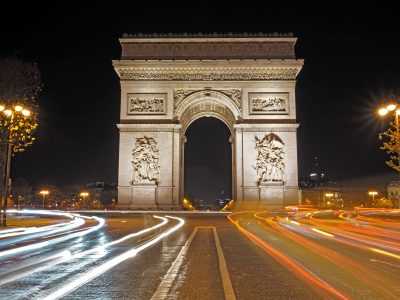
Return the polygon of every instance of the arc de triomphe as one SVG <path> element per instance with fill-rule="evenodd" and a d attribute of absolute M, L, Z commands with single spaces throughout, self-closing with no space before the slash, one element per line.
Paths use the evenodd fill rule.
<path fill-rule="evenodd" d="M 217 118 L 226 124 L 231 133 L 232 159 L 232 195 L 239 205 L 256 205 L 260 207 L 281 207 L 285 205 L 298 203 L 297 133 L 295 92 L 296 78 L 304 62 L 295 58 L 294 46 L 297 39 L 290 35 L 269 34 L 245 35 L 169 35 L 164 36 L 148 35 L 125 35 L 120 40 L 122 48 L 121 60 L 113 60 L 114 67 L 120 78 L 121 88 L 121 106 L 119 130 L 120 134 L 118 192 L 118 207 L 129 209 L 180 209 L 183 198 L 184 178 L 184 157 L 185 131 L 195 119 L 207 116 Z"/>

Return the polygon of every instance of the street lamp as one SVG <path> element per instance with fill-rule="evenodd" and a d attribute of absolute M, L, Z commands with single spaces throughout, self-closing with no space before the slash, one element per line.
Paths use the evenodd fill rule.
<path fill-rule="evenodd" d="M 81 196 L 83 197 L 83 204 L 85 205 L 86 204 L 86 200 L 85 200 L 88 195 L 89 197 L 89 193 L 87 192 L 81 192 L 80 195 Z"/>
<path fill-rule="evenodd" d="M 0 104 L 0 114 L 1 118 L 0 123 L 2 127 L 3 131 L 3 145 L 6 152 L 5 155 L 6 160 L 5 161 L 4 169 L 2 169 L 2 174 L 4 182 L 1 183 L 2 191 L 1 196 L 3 201 L 3 205 L 2 226 L 7 226 L 7 200 L 10 194 L 10 172 L 11 158 L 13 150 L 13 132 L 18 130 L 20 126 L 18 126 L 20 121 L 18 117 L 26 118 L 30 116 L 31 111 L 21 105 L 12 105 L 8 106 L 4 104 Z"/>
<path fill-rule="evenodd" d="M 43 208 L 44 210 L 45 202 L 45 196 L 49 194 L 49 191 L 47 190 L 42 190 L 38 193 L 41 194 L 43 197 Z"/>
<path fill-rule="evenodd" d="M 379 139 L 382 140 L 385 136 L 385 140 L 381 149 L 386 150 L 389 155 L 390 159 L 385 163 L 390 167 L 394 169 L 398 172 L 400 180 L 400 130 L 399 121 L 400 109 L 400 105 L 396 103 L 390 103 L 383 107 L 378 110 L 378 114 L 381 116 L 385 116 L 390 113 L 392 113 L 395 121 L 390 123 L 391 127 L 384 132 L 379 134 Z"/>
<path fill-rule="evenodd" d="M 374 202 L 374 197 L 379 193 L 375 191 L 369 191 L 368 193 L 371 197 L 372 195 L 372 199 Z"/>
<path fill-rule="evenodd" d="M 330 200 L 332 196 L 333 198 L 334 194 L 332 193 L 325 193 L 325 197 L 329 198 L 328 199 L 328 203 L 326 204 L 330 205 Z"/>

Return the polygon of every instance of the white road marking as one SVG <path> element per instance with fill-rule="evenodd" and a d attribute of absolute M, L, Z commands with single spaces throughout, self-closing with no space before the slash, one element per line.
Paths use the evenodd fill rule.
<path fill-rule="evenodd" d="M 213 229 L 214 237 L 215 242 L 217 251 L 220 272 L 222 280 L 223 287 L 226 300 L 236 300 L 235 296 L 230 279 L 222 249 L 218 235 L 215 227 L 211 226 L 199 226 L 195 228 L 183 247 L 182 248 L 177 257 L 164 277 L 157 290 L 154 294 L 151 299 L 154 300 L 162 300 L 166 298 L 177 275 L 185 257 L 192 242 L 199 228 L 200 229 Z"/>
<path fill-rule="evenodd" d="M 218 235 L 215 227 L 213 227 L 214 237 L 216 245 L 219 263 L 219 267 L 220 271 L 226 300 L 236 300 L 235 296 L 227 268 L 226 263 Z"/>
<path fill-rule="evenodd" d="M 109 260 L 103 264 L 96 267 L 88 271 L 87 273 L 63 286 L 42 299 L 45 300 L 53 300 L 61 298 L 101 275 L 102 275 L 107 271 L 112 268 L 124 261 L 130 258 L 134 257 L 139 253 L 149 247 L 157 243 L 165 237 L 171 234 L 180 228 L 184 225 L 184 220 L 180 218 L 169 216 L 165 216 L 169 218 L 176 219 L 179 223 L 171 228 L 162 233 L 153 239 L 147 242 L 136 248 L 132 248 L 124 253 L 113 258 Z"/>
<path fill-rule="evenodd" d="M 193 240 L 195 235 L 196 235 L 198 228 L 196 227 L 182 248 L 177 257 L 167 272 L 157 290 L 154 294 L 151 299 L 154 300 L 160 300 L 165 299 L 168 294 L 174 280 L 182 264 L 189 247 Z"/>

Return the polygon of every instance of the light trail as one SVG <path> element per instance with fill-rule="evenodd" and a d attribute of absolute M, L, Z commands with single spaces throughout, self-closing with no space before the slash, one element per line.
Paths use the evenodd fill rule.
<path fill-rule="evenodd" d="M 83 231 L 77 232 L 72 233 L 65 236 L 46 241 L 32 244 L 30 245 L 23 246 L 3 251 L 0 252 L 0 258 L 17 254 L 31 250 L 39 249 L 42 248 L 69 240 L 77 237 L 81 237 L 90 233 L 98 230 L 105 225 L 105 220 L 102 218 L 97 217 L 95 216 L 90 217 L 98 222 L 98 224 L 97 225 Z"/>
<path fill-rule="evenodd" d="M 75 218 L 74 220 L 67 223 L 46 226 L 40 227 L 30 227 L 23 231 L 12 233 L 8 233 L 0 236 L 0 238 L 4 238 L 0 242 L 0 246 L 5 246 L 10 244 L 14 244 L 18 242 L 30 239 L 57 234 L 63 233 L 81 227 L 86 222 L 80 218 Z"/>
<path fill-rule="evenodd" d="M 318 277 L 301 265 L 286 255 L 266 243 L 261 239 L 257 236 L 242 227 L 239 222 L 234 220 L 232 216 L 236 215 L 238 213 L 235 213 L 228 216 L 228 218 L 239 230 L 281 264 L 300 279 L 307 283 L 307 284 L 323 297 L 328 298 L 334 297 L 340 299 L 350 299 L 352 298 L 331 286 L 327 283 Z"/>
<path fill-rule="evenodd" d="M 334 235 L 318 229 L 316 228 L 311 228 L 311 230 L 320 234 L 324 236 L 331 237 L 335 237 Z"/>
<path fill-rule="evenodd" d="M 62 258 L 48 265 L 41 266 L 35 269 L 27 271 L 23 273 L 19 273 L 17 276 L 4 279 L 5 280 L 0 280 L 0 286 L 4 285 L 17 279 L 20 279 L 26 276 L 34 274 L 45 270 L 59 264 L 64 263 L 67 261 L 83 257 L 96 252 L 99 252 L 109 247 L 123 242 L 131 238 L 139 236 L 154 230 L 163 226 L 168 223 L 168 219 L 163 217 L 152 216 L 163 221 L 153 226 L 131 234 L 125 236 L 119 239 L 96 247 L 88 250 L 73 254 L 69 251 L 64 251 L 45 260 L 49 260 L 57 258 Z M 29 267 L 25 265 L 23 268 Z M 15 268 L 12 272 L 16 271 Z M 37 262 L 34 263 L 36 266 Z"/>
<path fill-rule="evenodd" d="M 337 221 L 331 222 L 326 220 L 322 220 L 314 217 L 311 217 L 308 223 L 314 226 L 318 226 L 319 228 L 331 233 L 354 241 L 361 244 L 378 247 L 391 251 L 400 252 L 400 241 L 400 236 L 396 230 L 392 230 L 385 228 L 376 227 L 371 225 L 345 224 L 336 222 Z M 365 249 L 367 247 L 363 246 L 361 247 Z"/>
<path fill-rule="evenodd" d="M 272 221 L 272 218 L 262 218 L 258 212 L 254 215 L 258 219 L 263 220 L 275 230 L 296 242 L 300 247 L 304 247 L 311 251 L 327 260 L 334 265 L 343 270 L 354 278 L 356 278 L 366 286 L 373 287 L 380 295 L 384 295 L 388 298 L 397 298 L 391 291 L 394 290 L 395 286 L 386 280 L 383 280 L 384 276 L 379 272 L 370 268 L 363 264 L 357 262 L 339 253 L 312 241 L 306 238 L 301 235 L 297 234 L 286 228 L 287 224 L 278 222 L 276 223 Z M 339 242 L 343 242 L 328 235 L 324 235 L 331 241 Z M 369 274 L 369 278 L 358 276 L 361 274 Z M 367 251 L 372 249 L 364 246 L 362 249 Z M 314 231 L 315 227 L 310 229 Z M 298 229 L 297 226 L 294 228 Z M 344 244 L 349 244 L 345 242 Z M 373 279 L 372 284 L 371 279 Z"/>
<path fill-rule="evenodd" d="M 81 221 L 80 223 L 81 218 L 77 219 L 73 214 L 67 213 L 47 211 L 41 211 L 25 210 L 19 211 L 11 210 L 11 213 L 17 214 L 40 215 L 52 216 L 63 217 L 71 219 L 71 221 L 46 226 L 34 227 L 21 227 L 12 229 L 0 230 L 0 239 L 19 236 L 24 235 L 31 235 L 37 233 L 41 233 L 52 230 L 53 233 L 59 232 L 66 231 L 76 228 L 82 225 Z M 12 241 L 2 240 L 4 241 L 0 241 L 0 245 L 6 245 L 9 243 L 15 243 Z"/>
<path fill-rule="evenodd" d="M 17 268 L 15 268 L 6 272 L 1 272 L 1 277 L 7 277 L 0 280 L 0 286 L 4 285 L 13 281 L 18 280 L 28 275 L 44 270 L 61 263 L 67 260 L 65 259 L 71 257 L 71 251 L 65 250 L 61 252 L 52 256 L 46 258 L 40 259 L 31 264 L 25 264 Z M 32 266 L 33 265 L 42 265 L 33 271 L 18 272 L 18 274 L 12 275 L 14 273 L 22 269 Z M 47 262 L 51 262 L 50 264 Z"/>
<path fill-rule="evenodd" d="M 392 253 L 382 250 L 374 248 L 370 248 L 371 251 L 384 255 L 400 260 L 400 255 L 395 255 L 397 254 Z"/>
<path fill-rule="evenodd" d="M 398 234 L 397 232 L 393 233 L 387 229 L 377 228 L 369 225 L 361 227 L 353 224 L 346 224 L 334 223 L 324 220 L 319 220 L 316 218 L 312 218 L 312 224 L 332 233 L 334 233 L 338 239 L 334 241 L 367 251 L 372 251 L 380 254 L 397 258 L 396 254 L 382 250 L 378 251 L 373 251 L 371 245 L 376 247 L 400 253 L 400 243 L 383 239 L 382 237 L 386 237 L 393 238 L 393 234 Z M 302 230 L 291 228 L 290 229 L 294 231 L 303 231 L 305 235 L 309 229 L 303 226 Z M 315 232 L 320 229 L 313 228 L 311 230 Z M 387 253 L 393 254 L 389 256 Z"/>
<path fill-rule="evenodd" d="M 47 300 L 59 299 L 70 293 L 78 288 L 94 279 L 124 261 L 130 258 L 134 257 L 139 253 L 144 250 L 158 242 L 165 237 L 171 234 L 180 228 L 184 225 L 184 220 L 178 217 L 166 216 L 168 218 L 176 219 L 179 223 L 173 227 L 167 230 L 153 239 L 136 248 L 133 248 L 116 257 L 97 267 L 89 271 L 84 275 L 76 279 L 65 285 L 56 291 L 42 299 Z"/>

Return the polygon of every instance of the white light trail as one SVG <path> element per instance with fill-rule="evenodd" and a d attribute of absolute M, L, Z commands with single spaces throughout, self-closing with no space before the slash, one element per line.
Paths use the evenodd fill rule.
<path fill-rule="evenodd" d="M 76 220 L 75 216 L 69 213 L 46 211 L 22 210 L 22 211 L 11 210 L 10 213 L 18 214 L 41 215 L 47 215 L 52 216 L 65 217 L 71 219 L 71 221 L 46 226 L 34 227 L 21 227 L 12 229 L 0 230 L 0 239 L 10 237 L 29 234 L 42 232 L 50 230 L 56 228 L 57 230 L 52 232 L 66 231 L 70 230 L 79 226 Z"/>
<path fill-rule="evenodd" d="M 156 225 L 131 234 L 125 236 L 119 239 L 112 242 L 107 243 L 92 249 L 78 253 L 72 256 L 72 258 L 80 258 L 94 252 L 100 251 L 113 245 L 118 244 L 128 239 L 139 236 L 163 226 L 167 223 L 168 223 L 168 219 L 167 219 L 163 217 L 156 216 L 152 216 L 155 218 L 163 220 L 164 221 Z"/>
<path fill-rule="evenodd" d="M 379 249 L 375 248 L 370 248 L 370 250 L 380 254 L 385 255 L 390 257 L 395 258 L 400 260 L 400 256 L 396 254 L 389 252 Z"/>
<path fill-rule="evenodd" d="M 334 235 L 321 230 L 315 228 L 311 228 L 311 230 L 325 236 L 330 237 L 335 237 Z"/>
<path fill-rule="evenodd" d="M 69 283 L 43 299 L 48 300 L 59 299 L 64 296 L 76 289 L 85 284 L 112 268 L 124 261 L 135 256 L 140 252 L 160 241 L 160 240 L 176 231 L 184 225 L 184 220 L 178 217 L 166 216 L 166 217 L 178 220 L 179 222 L 178 224 L 151 240 L 136 248 L 131 249 L 120 255 L 95 268 L 91 270 L 81 277 Z"/>
<path fill-rule="evenodd" d="M 25 264 L 18 268 L 15 268 L 7 272 L 3 272 L 1 273 L 2 277 L 4 277 L 9 274 L 7 273 L 15 274 L 15 272 L 21 269 L 23 270 L 25 268 L 34 265 L 39 265 L 41 266 L 37 268 L 33 271 L 31 270 L 23 272 L 19 272 L 15 275 L 13 275 L 9 276 L 4 279 L 0 280 L 0 286 L 4 285 L 13 281 L 18 280 L 26 276 L 46 269 L 50 267 L 60 263 L 60 258 L 62 263 L 62 261 L 64 261 L 70 257 L 71 257 L 71 252 L 67 250 L 65 250 L 55 255 L 48 257 L 46 257 L 43 259 L 35 261 L 33 264 L 29 264 L 27 265 Z M 54 260 L 58 259 L 57 261 L 52 263 L 49 265 L 50 264 L 46 263 Z"/>
<path fill-rule="evenodd" d="M 162 220 L 162 222 L 153 226 L 131 234 L 125 236 L 119 239 L 99 246 L 85 251 L 74 254 L 71 254 L 68 250 L 68 255 L 65 255 L 66 252 L 64 252 L 55 256 L 51 257 L 51 259 L 57 258 L 61 256 L 63 260 L 60 260 L 51 264 L 42 266 L 19 275 L 17 277 L 0 281 L 0 286 L 10 282 L 17 279 L 21 279 L 21 278 L 44 270 L 72 259 L 81 258 L 92 253 L 104 251 L 108 247 L 121 243 L 131 238 L 139 236 L 163 226 L 168 223 L 168 219 L 163 217 L 153 216 L 155 218 Z"/>
<path fill-rule="evenodd" d="M 0 234 L 3 234 L 13 232 L 23 231 L 27 229 L 27 227 L 17 227 L 19 228 L 8 229 L 0 230 Z"/>
<path fill-rule="evenodd" d="M 99 229 L 104 226 L 105 222 L 106 221 L 102 218 L 97 217 L 95 216 L 90 217 L 98 222 L 97 225 L 83 231 L 77 232 L 72 233 L 62 237 L 57 238 L 47 241 L 33 244 L 3 251 L 0 252 L 0 258 L 5 256 L 14 255 L 23 252 L 36 249 L 42 248 L 72 239 L 77 237 L 81 237 Z M 79 218 L 82 225 L 84 224 L 84 220 L 77 216 L 75 217 Z"/>

